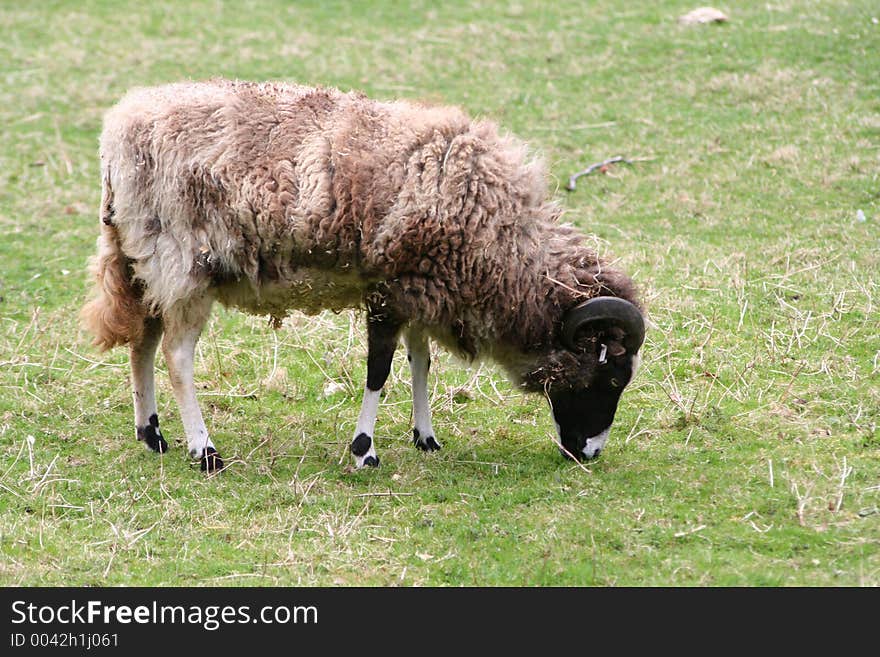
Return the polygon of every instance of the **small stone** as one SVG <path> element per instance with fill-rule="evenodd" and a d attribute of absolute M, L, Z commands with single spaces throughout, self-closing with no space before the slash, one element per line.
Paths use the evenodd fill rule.
<path fill-rule="evenodd" d="M 727 16 L 720 11 L 710 7 L 701 7 L 679 17 L 678 21 L 683 24 L 688 25 L 702 24 L 718 22 L 725 22 L 729 20 Z"/>
<path fill-rule="evenodd" d="M 324 397 L 328 397 L 332 396 L 341 391 L 345 390 L 345 385 L 341 383 L 330 380 L 325 386 L 323 392 Z"/>

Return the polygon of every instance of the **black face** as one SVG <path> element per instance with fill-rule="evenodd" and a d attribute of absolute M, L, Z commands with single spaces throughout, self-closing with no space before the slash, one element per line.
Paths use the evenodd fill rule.
<path fill-rule="evenodd" d="M 579 459 L 595 458 L 603 448 L 613 421 L 620 396 L 633 374 L 633 356 L 625 353 L 619 356 L 608 356 L 606 362 L 597 366 L 596 375 L 586 388 L 566 388 L 550 391 L 550 400 L 562 447 L 571 455 Z"/>

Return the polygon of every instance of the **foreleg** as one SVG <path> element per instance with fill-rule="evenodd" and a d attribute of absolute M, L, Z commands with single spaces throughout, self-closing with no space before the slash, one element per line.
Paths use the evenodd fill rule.
<path fill-rule="evenodd" d="M 389 374 L 401 324 L 385 312 L 370 310 L 368 314 L 368 350 L 367 379 L 361 408 L 350 449 L 355 458 L 356 467 L 370 466 L 376 468 L 379 464 L 379 459 L 376 453 L 373 438 L 381 391 Z"/>

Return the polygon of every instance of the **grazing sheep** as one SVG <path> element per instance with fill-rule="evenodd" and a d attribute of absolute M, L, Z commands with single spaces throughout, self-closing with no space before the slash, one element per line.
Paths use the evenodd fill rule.
<path fill-rule="evenodd" d="M 107 113 L 100 143 L 103 189 L 98 252 L 91 265 L 96 281 L 94 297 L 82 311 L 85 324 L 103 349 L 129 344 L 137 437 L 157 452 L 168 450 L 159 426 L 154 387 L 154 357 L 161 339 L 190 454 L 209 472 L 223 467 L 197 404 L 193 375 L 194 348 L 214 300 L 280 321 L 292 308 L 309 314 L 364 305 L 368 321 L 367 384 L 351 447 L 357 466 L 378 466 L 373 437 L 380 392 L 387 378 L 398 338 L 403 333 L 411 364 L 415 446 L 429 452 L 440 448 L 431 424 L 427 385 L 430 337 L 465 359 L 488 358 L 500 363 L 519 387 L 549 397 L 562 451 L 580 458 L 594 458 L 605 444 L 621 392 L 637 367 L 645 327 L 630 278 L 601 262 L 572 227 L 558 224 L 559 209 L 545 198 L 546 177 L 540 164 L 528 158 L 525 146 L 486 121 L 473 121 L 456 108 L 422 106 L 408 102 L 376 102 L 356 93 L 286 84 L 259 84 L 221 80 L 133 90 Z"/>

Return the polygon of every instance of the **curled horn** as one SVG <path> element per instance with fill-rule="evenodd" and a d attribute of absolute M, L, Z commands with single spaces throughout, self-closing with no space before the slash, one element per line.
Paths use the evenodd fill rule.
<path fill-rule="evenodd" d="M 562 328 L 562 336 L 563 344 L 572 351 L 576 350 L 575 337 L 579 331 L 586 326 L 595 322 L 607 322 L 620 327 L 625 333 L 623 345 L 629 353 L 636 353 L 642 345 L 645 335 L 645 326 L 642 314 L 634 304 L 621 298 L 608 296 L 601 296 L 590 299 L 576 306 L 567 312 L 563 319 Z"/>

